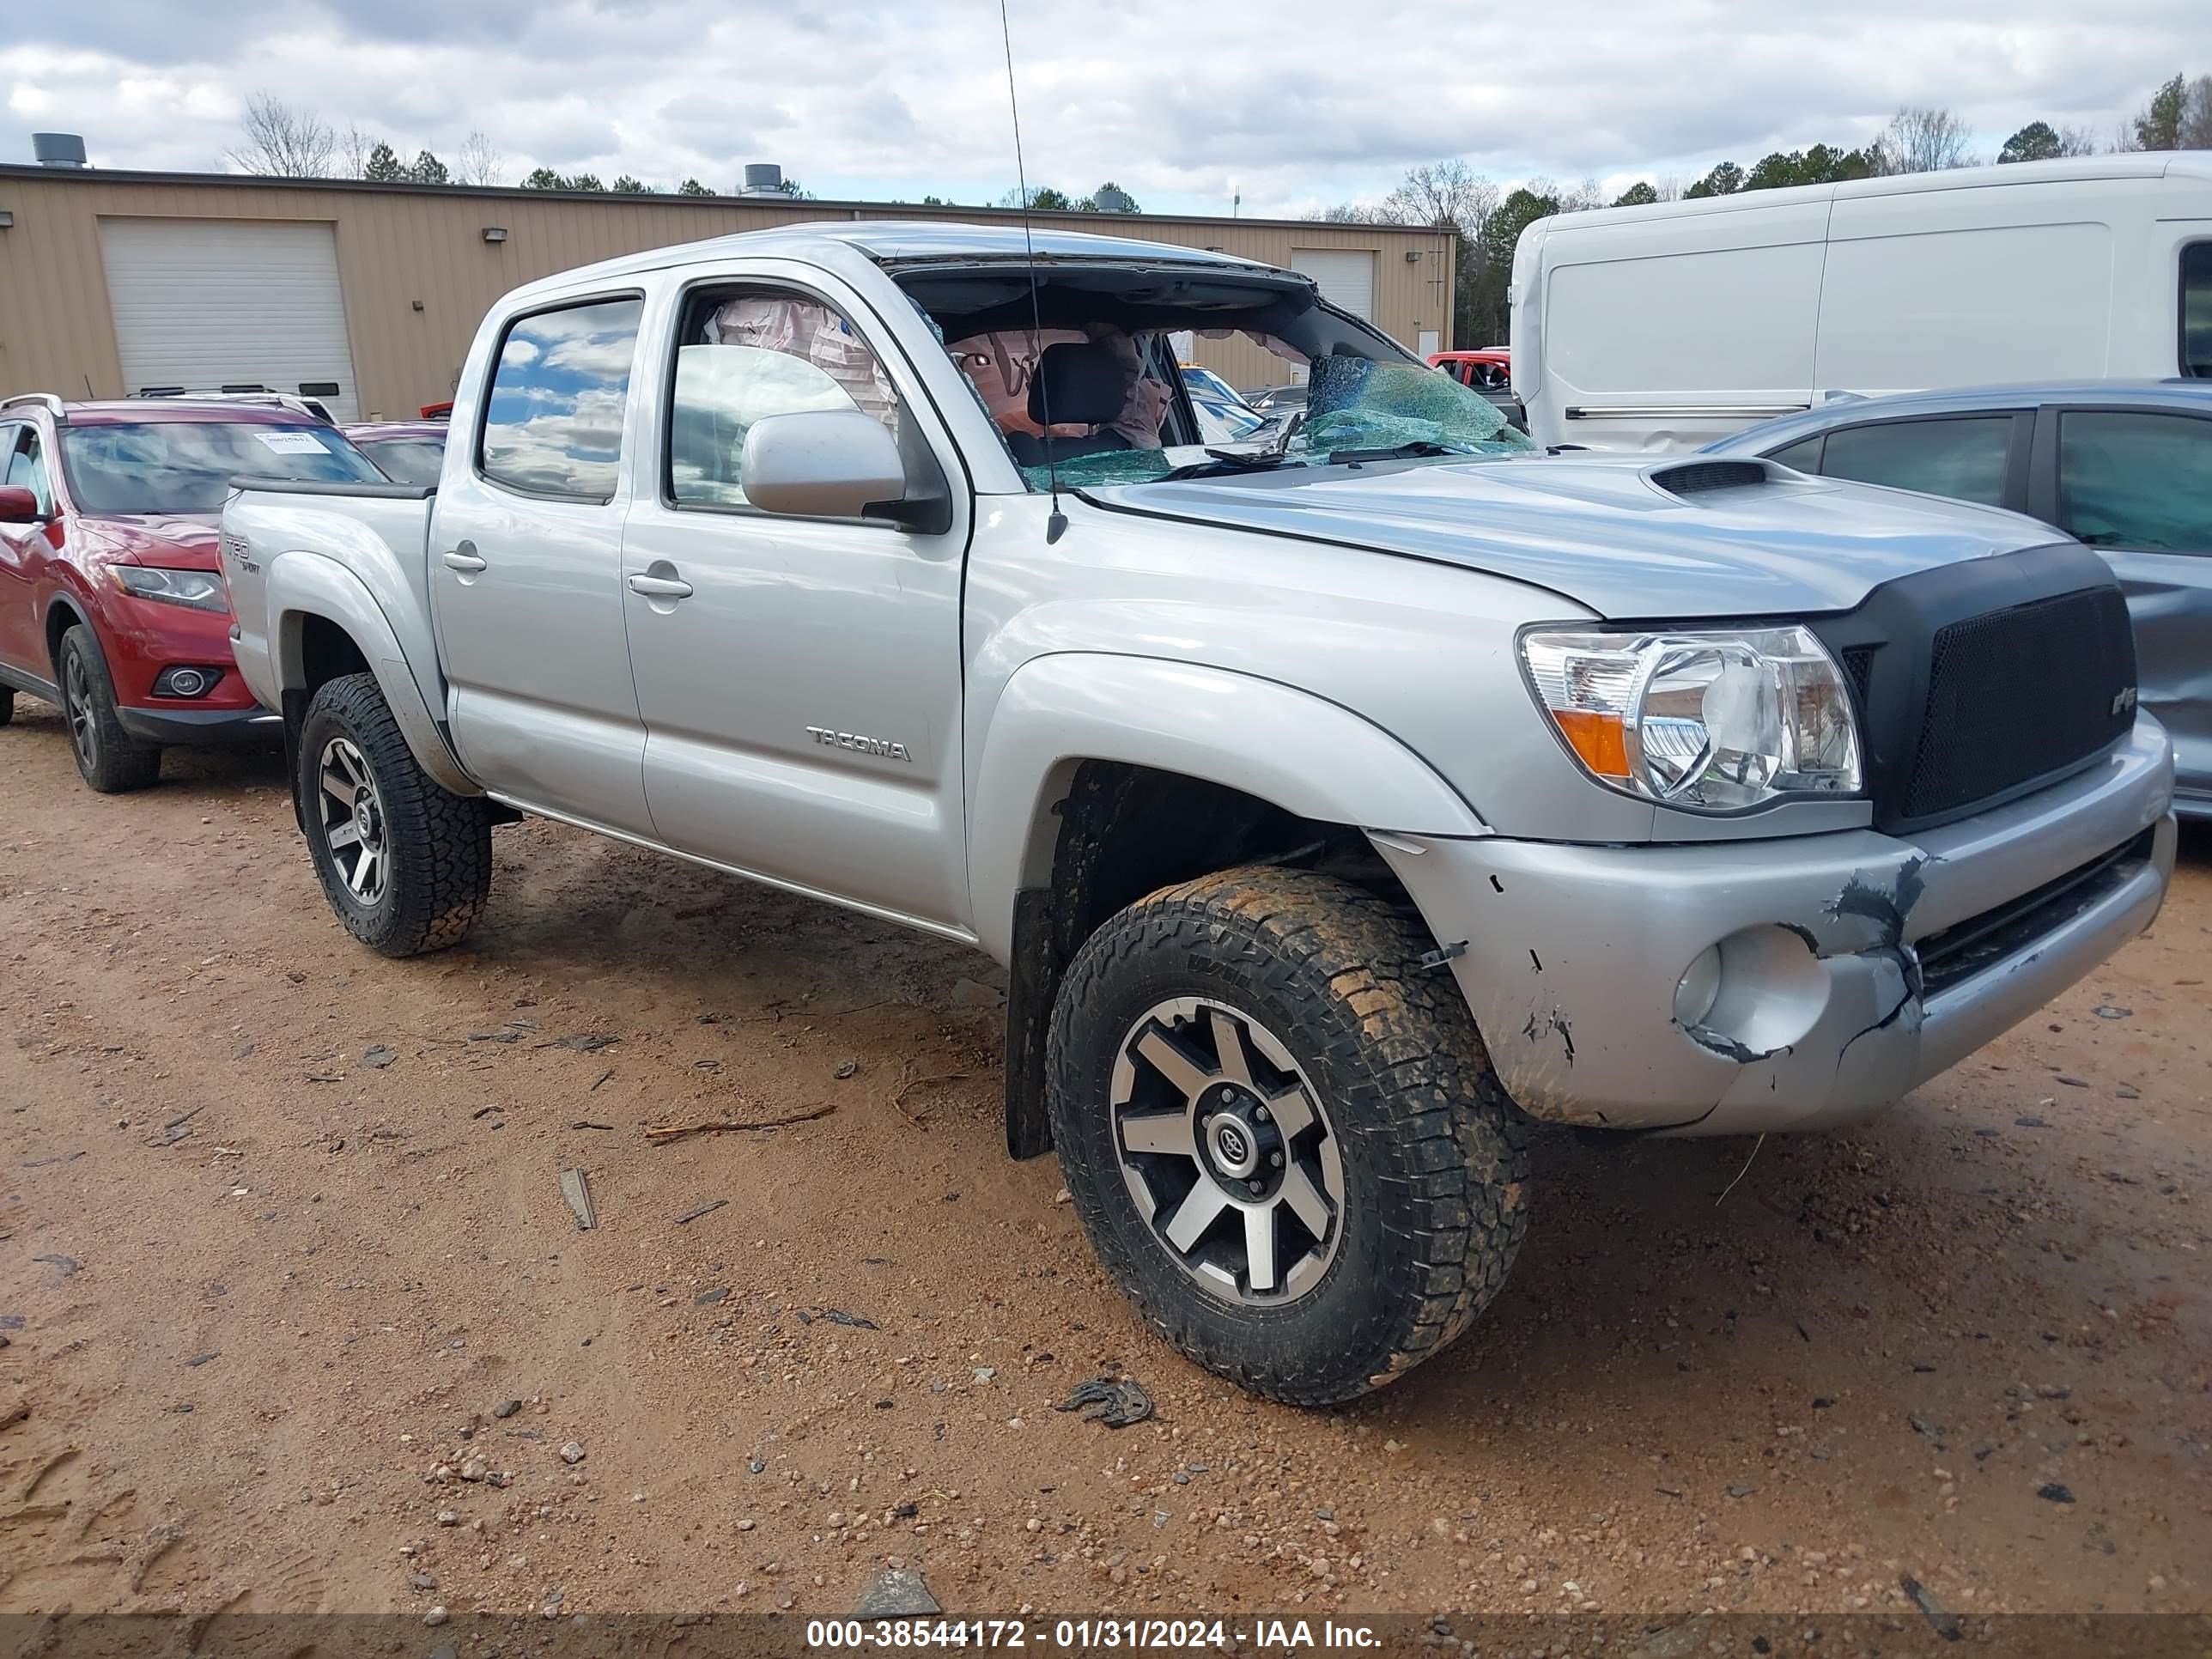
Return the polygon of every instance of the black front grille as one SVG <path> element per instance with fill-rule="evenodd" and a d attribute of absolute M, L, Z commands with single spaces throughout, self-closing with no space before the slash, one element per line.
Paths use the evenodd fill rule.
<path fill-rule="evenodd" d="M 1842 654 L 1842 666 L 1850 685 L 1857 706 L 1862 711 L 1865 708 L 1870 688 L 1871 672 L 1876 648 L 1869 645 L 1848 648 Z"/>
<path fill-rule="evenodd" d="M 1929 664 L 1928 690 L 1916 755 L 1904 795 L 1902 817 L 1923 820 L 2002 794 L 2026 781 L 2070 767 L 2106 748 L 2133 725 L 2135 670 L 2130 624 L 2124 597 L 2117 587 L 2104 587 L 2050 598 L 1949 624 L 1936 633 Z"/>
<path fill-rule="evenodd" d="M 2027 793 L 2080 769 L 2124 738 L 2133 726 L 2136 669 L 2131 628 L 2124 596 L 2102 559 L 2086 547 L 2068 544 L 1945 564 L 1878 586 L 1853 612 L 1811 623 L 1842 668 L 1856 702 L 1866 781 L 1877 829 L 1897 835 L 1929 828 Z"/>

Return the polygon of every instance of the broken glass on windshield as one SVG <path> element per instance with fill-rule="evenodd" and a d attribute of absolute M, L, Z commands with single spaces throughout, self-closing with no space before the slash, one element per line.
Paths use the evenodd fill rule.
<path fill-rule="evenodd" d="M 1344 450 L 1394 449 L 1415 443 L 1471 453 L 1508 453 L 1532 448 L 1529 440 L 1509 426 L 1502 412 L 1486 398 L 1431 368 L 1357 357 L 1333 356 L 1313 360 L 1310 373 L 1306 422 L 1299 435 L 1314 459 Z"/>

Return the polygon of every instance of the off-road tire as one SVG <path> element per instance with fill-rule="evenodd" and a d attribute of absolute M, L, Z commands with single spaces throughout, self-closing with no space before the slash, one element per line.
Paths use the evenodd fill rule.
<path fill-rule="evenodd" d="M 1147 1322 L 1192 1360 L 1252 1391 L 1291 1404 L 1314 1406 L 1349 1401 L 1389 1382 L 1455 1340 L 1498 1293 L 1525 1231 L 1527 1125 L 1505 1096 L 1449 971 L 1416 966 L 1432 945 L 1417 924 L 1381 897 L 1337 878 L 1250 866 L 1160 890 L 1113 916 L 1076 953 L 1054 1007 L 1048 1042 L 1049 1109 L 1066 1185 L 1095 1250 Z M 1228 1005 L 1270 1030 L 1320 1093 L 1343 1160 L 1342 1236 L 1319 1282 L 1284 1306 L 1259 1307 L 1208 1293 L 1176 1261 L 1141 1214 L 1121 1176 L 1110 1103 L 1112 1068 L 1131 1024 L 1164 999 L 1197 996 Z"/>
<path fill-rule="evenodd" d="M 94 634 L 88 625 L 77 623 L 64 634 L 57 661 L 60 707 L 70 730 L 73 757 L 84 782 L 95 792 L 111 794 L 128 793 L 150 787 L 159 780 L 162 749 L 136 740 L 119 723 L 112 680 Z"/>
<path fill-rule="evenodd" d="M 428 775 L 417 763 L 373 675 L 363 672 L 332 679 L 316 690 L 302 720 L 295 781 L 314 866 L 328 902 L 351 935 L 383 955 L 398 959 L 448 948 L 464 939 L 486 908 L 491 878 L 490 812 L 485 801 L 454 795 Z M 333 854 L 319 807 L 321 757 L 333 738 L 349 739 L 366 763 L 380 799 L 390 872 L 374 904 L 363 904 L 348 890 Z"/>

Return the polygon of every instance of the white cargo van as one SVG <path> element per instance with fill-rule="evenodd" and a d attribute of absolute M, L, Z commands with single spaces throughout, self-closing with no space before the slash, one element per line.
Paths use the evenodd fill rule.
<path fill-rule="evenodd" d="M 1954 386 L 2101 377 L 2212 376 L 2212 151 L 2113 155 L 1916 174 L 1553 216 L 1531 224 L 1518 241 L 1512 275 L 1512 379 L 1538 442 L 1661 453 L 1693 448 L 1763 419 L 1806 408 L 1833 390 L 1869 394 Z"/>

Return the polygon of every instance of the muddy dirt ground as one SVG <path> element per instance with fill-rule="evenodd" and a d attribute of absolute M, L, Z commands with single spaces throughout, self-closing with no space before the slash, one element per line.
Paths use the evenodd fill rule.
<path fill-rule="evenodd" d="M 1397 1386 L 1348 1410 L 1306 1413 L 1243 1398 L 1149 1338 L 1092 1262 L 1050 1159 L 1011 1165 L 1000 1146 L 995 969 L 970 952 L 541 823 L 499 831 L 492 913 L 464 949 L 401 964 L 354 946 L 325 913 L 270 758 L 173 756 L 157 790 L 111 800 L 80 787 L 52 711 L 27 699 L 0 739 L 0 1610 L 848 1610 L 887 1563 L 918 1566 L 947 1611 L 1902 1609 L 1901 1573 L 1956 1611 L 2212 1608 L 2212 1316 L 2205 1285 L 2212 1144 L 2212 838 L 2197 836 L 2155 931 L 2028 1025 L 1856 1133 L 1750 1143 L 1541 1144 L 1532 1230 L 1510 1287 L 1468 1339 Z M 1079 1379 L 1123 1369 L 1156 1396 L 1156 1419 L 1118 1431 L 1051 1409 Z M 655 1143 L 646 1126 L 807 1115 L 784 1127 Z M 580 1233 L 561 1190 L 567 1168 L 586 1170 L 599 1225 Z"/>

